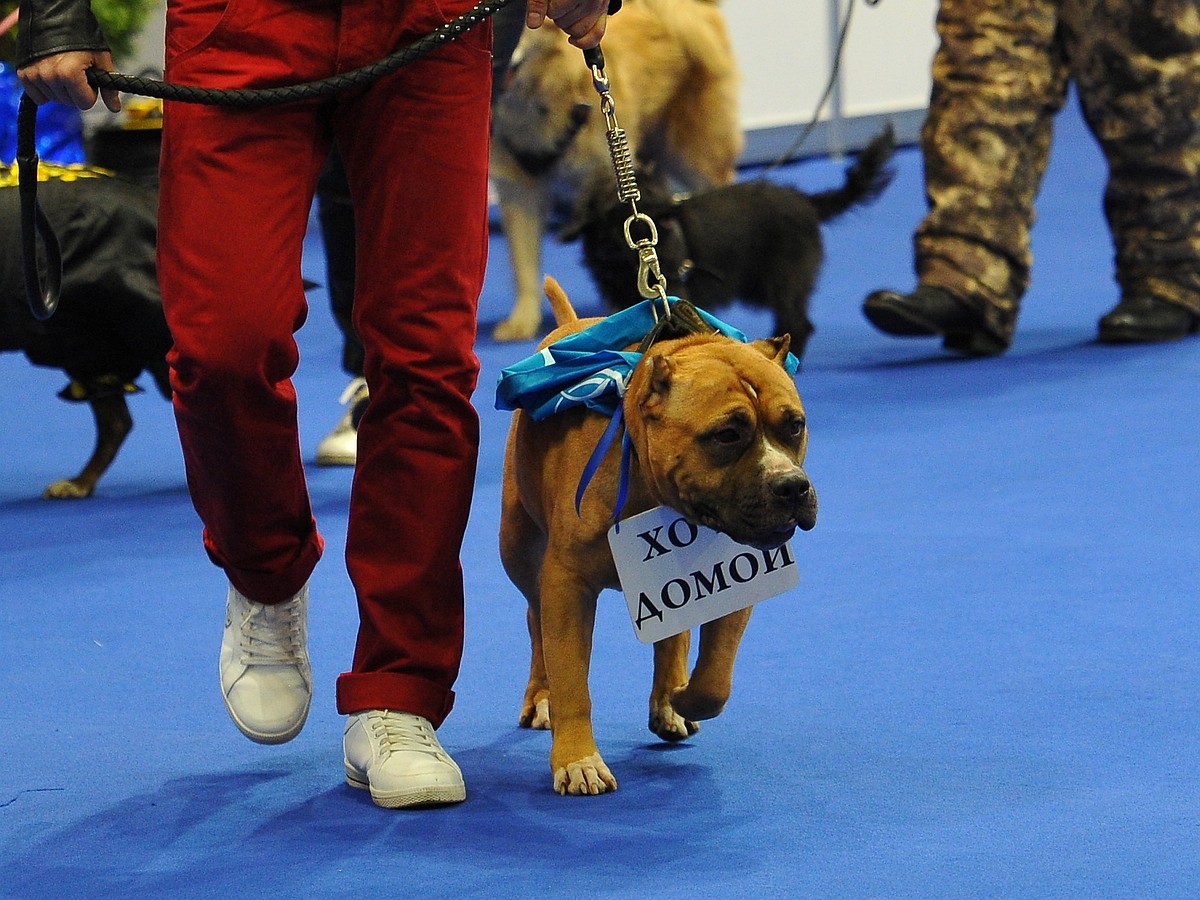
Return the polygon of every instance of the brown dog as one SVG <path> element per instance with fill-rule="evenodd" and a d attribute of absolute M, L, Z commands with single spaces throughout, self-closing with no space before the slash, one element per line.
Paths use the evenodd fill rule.
<path fill-rule="evenodd" d="M 760 548 L 779 547 L 799 528 L 811 529 L 816 521 L 817 499 L 802 465 L 808 443 L 804 411 L 793 382 L 783 365 L 790 341 L 787 336 L 745 344 L 726 336 L 703 334 L 653 343 L 633 372 L 622 405 L 632 449 L 625 518 L 663 504 L 744 544 Z M 506 454 L 500 534 L 501 557 L 507 574 L 527 598 L 532 660 L 519 723 L 527 728 L 553 728 L 551 763 L 554 789 L 561 794 L 597 794 L 616 789 L 616 781 L 597 749 L 592 729 L 588 674 L 596 602 L 601 589 L 619 587 L 607 536 L 618 491 L 620 449 L 608 452 L 586 490 L 579 513 L 575 509 L 575 490 L 609 420 L 601 414 L 575 407 L 537 422 L 522 409 L 514 413 Z M 665 740 L 678 741 L 697 731 L 697 721 L 719 715 L 729 697 L 736 652 L 751 612 L 748 608 L 703 625 L 697 661 L 689 679 L 687 668 L 690 634 L 686 632 L 655 643 L 649 729 Z M 600 320 L 578 320 L 564 292 L 549 278 L 545 289 L 559 327 L 546 338 L 543 346 Z"/>
<path fill-rule="evenodd" d="M 636 157 L 655 161 L 661 174 L 691 191 L 732 182 L 743 142 L 738 113 L 738 74 L 724 17 L 714 0 L 631 0 L 609 20 L 603 44 L 605 65 L 618 120 Z M 489 172 L 496 194 L 515 279 L 515 302 L 509 317 L 495 328 L 493 337 L 504 342 L 536 338 L 542 322 L 541 279 L 541 243 L 554 199 L 572 200 L 587 179 L 606 172 L 612 179 L 612 163 L 605 138 L 605 124 L 591 72 L 578 49 L 570 45 L 565 34 L 548 23 L 540 29 L 525 32 L 513 56 L 503 92 L 495 103 Z"/>

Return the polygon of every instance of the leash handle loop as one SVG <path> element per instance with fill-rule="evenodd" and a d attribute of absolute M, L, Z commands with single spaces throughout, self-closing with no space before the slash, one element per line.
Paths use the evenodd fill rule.
<path fill-rule="evenodd" d="M 57 308 L 61 294 L 62 274 L 61 249 L 53 228 L 42 210 L 37 198 L 37 187 L 39 175 L 39 158 L 36 150 L 35 131 L 37 104 L 24 92 L 18 106 L 18 135 L 17 160 L 22 236 L 22 255 L 24 284 L 27 304 L 34 318 L 40 321 L 48 320 Z M 39 237 L 46 262 L 45 278 L 38 266 L 38 243 Z"/>

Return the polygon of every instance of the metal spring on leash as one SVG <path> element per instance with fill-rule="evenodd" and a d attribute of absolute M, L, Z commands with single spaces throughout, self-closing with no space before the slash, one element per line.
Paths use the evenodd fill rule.
<path fill-rule="evenodd" d="M 585 60 L 591 69 L 594 86 L 600 98 L 601 111 L 606 122 L 606 139 L 617 183 L 618 200 L 631 204 L 632 215 L 623 223 L 626 244 L 639 255 L 638 279 L 638 292 L 646 299 L 660 301 L 664 316 L 671 316 L 671 306 L 667 298 L 665 283 L 655 248 L 658 238 L 657 230 L 651 218 L 637 209 L 637 201 L 641 199 L 634 171 L 633 158 L 626 133 L 619 125 L 608 79 L 605 73 L 603 54 L 598 46 L 584 52 Z M 631 228 L 638 223 L 646 226 L 648 233 L 644 238 L 634 238 Z M 659 311 L 656 305 L 654 312 L 657 321 Z"/>
<path fill-rule="evenodd" d="M 617 180 L 618 198 L 623 202 L 633 202 L 640 199 L 640 192 L 637 186 L 633 169 L 632 156 L 626 133 L 623 129 L 615 128 L 605 133 Z"/>
<path fill-rule="evenodd" d="M 606 123 L 606 139 L 617 182 L 619 200 L 623 202 L 636 202 L 640 197 L 633 168 L 632 154 L 626 133 L 617 122 L 615 104 L 604 68 L 605 62 L 599 46 L 584 52 L 585 60 L 591 69 L 594 87 L 599 95 L 601 111 Z"/>

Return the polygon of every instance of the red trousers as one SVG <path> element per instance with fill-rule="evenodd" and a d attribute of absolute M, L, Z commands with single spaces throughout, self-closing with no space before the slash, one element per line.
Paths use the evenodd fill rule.
<path fill-rule="evenodd" d="M 265 604 L 287 600 L 307 581 L 324 548 L 309 499 L 298 439 L 296 396 L 291 379 L 299 362 L 294 335 L 308 314 L 299 263 L 317 176 L 335 138 L 345 161 L 356 215 L 357 265 L 354 318 L 366 352 L 365 371 L 371 399 L 358 433 L 358 462 L 351 494 L 346 559 L 358 598 L 360 625 L 352 669 L 337 680 L 339 712 L 385 707 L 424 715 L 438 726 L 450 710 L 463 644 L 463 586 L 459 555 L 472 493 L 478 446 L 478 417 L 470 402 L 480 369 L 473 347 L 487 252 L 486 194 L 491 32 L 488 22 L 418 61 L 349 96 L 249 111 L 168 102 L 164 119 L 158 263 L 164 306 L 175 343 L 170 355 L 175 411 L 192 500 L 204 526 L 204 548 L 242 594 Z M 169 81 L 213 87 L 259 87 L 307 81 L 370 64 L 470 6 L 467 0 L 174 0 L 168 8 L 166 70 Z"/>

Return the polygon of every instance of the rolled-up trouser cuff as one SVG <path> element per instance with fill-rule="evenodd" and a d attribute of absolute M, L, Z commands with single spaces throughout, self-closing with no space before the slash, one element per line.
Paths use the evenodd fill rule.
<path fill-rule="evenodd" d="M 223 569 L 231 584 L 244 596 L 256 602 L 269 605 L 285 602 L 297 594 L 309 580 L 324 551 L 324 539 L 316 529 L 315 520 L 310 535 L 300 543 L 293 558 L 282 569 L 270 571 L 235 567 L 221 556 L 206 529 L 204 535 L 204 547 L 211 561 Z"/>
<path fill-rule="evenodd" d="M 388 709 L 424 716 L 435 728 L 439 727 L 448 715 L 454 703 L 454 692 L 436 683 L 417 676 L 400 673 L 350 673 L 343 673 L 337 680 L 336 691 L 338 712 L 345 715 L 372 709 Z"/>

